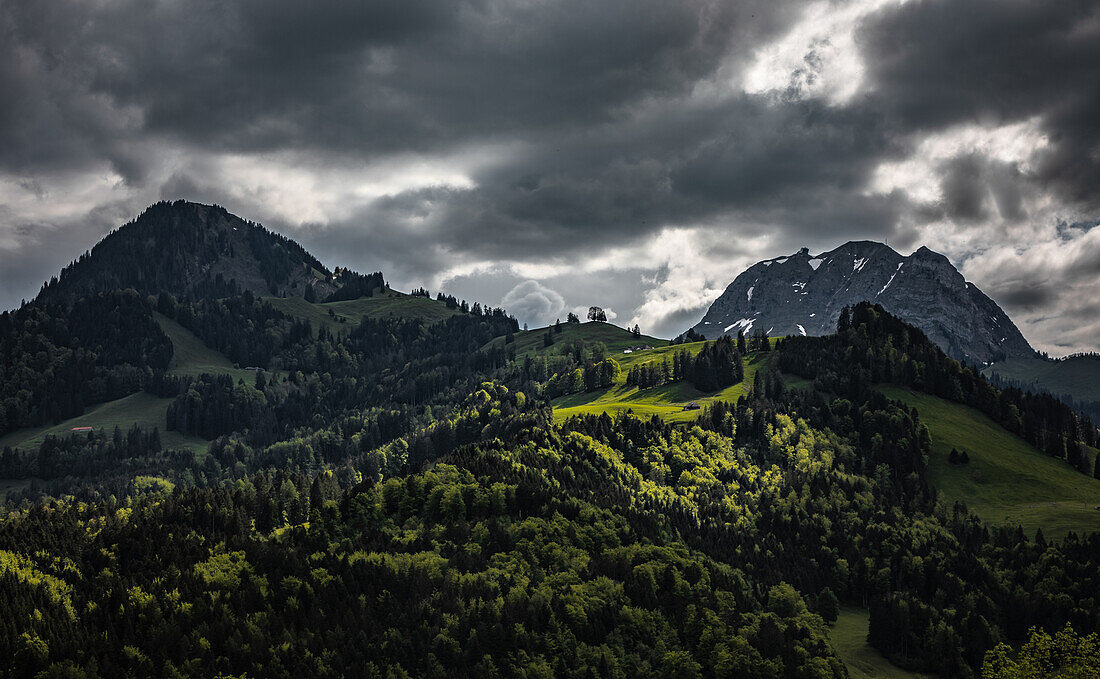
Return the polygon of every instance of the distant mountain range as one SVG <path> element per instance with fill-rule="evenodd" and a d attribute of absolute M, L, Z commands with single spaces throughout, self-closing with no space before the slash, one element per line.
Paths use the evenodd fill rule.
<path fill-rule="evenodd" d="M 871 241 L 852 241 L 828 252 L 812 256 L 806 248 L 792 255 L 760 261 L 741 273 L 716 300 L 693 330 L 708 338 L 765 330 L 771 335 L 825 335 L 835 332 L 842 308 L 864 301 L 874 302 L 920 329 L 952 358 L 981 366 L 1008 359 L 1035 356 L 1034 350 L 1004 311 L 972 283 L 967 282 L 946 257 L 923 246 L 906 258 L 885 244 Z"/>

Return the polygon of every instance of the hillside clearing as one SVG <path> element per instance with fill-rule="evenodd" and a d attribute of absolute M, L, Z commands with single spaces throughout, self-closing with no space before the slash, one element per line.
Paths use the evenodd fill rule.
<path fill-rule="evenodd" d="M 699 416 L 699 410 L 684 410 L 685 405 L 693 402 L 701 406 L 717 401 L 735 402 L 750 389 L 756 372 L 767 363 L 774 354 L 765 352 L 751 352 L 743 361 L 745 376 L 743 381 L 717 392 L 703 393 L 685 380 L 643 390 L 626 384 L 627 373 L 633 365 L 654 361 L 671 360 L 673 353 L 684 349 L 695 356 L 702 348 L 705 342 L 697 342 L 612 357 L 620 362 L 623 372 L 613 386 L 602 390 L 567 395 L 554 400 L 554 421 L 559 422 L 576 415 L 601 414 L 617 415 L 630 411 L 641 418 L 656 415 L 669 422 L 691 422 Z"/>
<path fill-rule="evenodd" d="M 139 392 L 125 397 L 88 408 L 85 413 L 54 425 L 15 431 L 0 438 L 0 447 L 7 446 L 26 449 L 37 448 L 48 435 L 63 437 L 71 435 L 73 427 L 90 427 L 103 430 L 110 434 L 116 426 L 125 432 L 136 424 L 147 430 L 159 429 L 162 449 L 189 449 L 201 455 L 207 451 L 208 442 L 197 436 L 185 436 L 177 432 L 169 432 L 166 427 L 166 409 L 173 399 L 157 397 L 144 392 Z"/>
<path fill-rule="evenodd" d="M 593 321 L 582 323 L 561 323 L 561 332 L 554 332 L 552 326 L 517 332 L 514 336 L 514 342 L 508 345 L 515 350 L 516 357 L 521 359 L 525 356 L 558 351 L 566 344 L 580 339 L 587 344 L 602 342 L 607 346 L 608 355 L 621 362 L 627 359 L 632 354 L 622 354 L 624 350 L 637 346 L 649 346 L 654 348 L 667 347 L 670 341 L 644 335 L 636 336 L 630 331 L 610 323 Z M 544 337 L 549 329 L 555 343 L 548 347 L 544 345 Z M 504 344 L 506 338 L 496 338 L 485 346 Z M 649 355 L 648 349 L 640 354 Z"/>
<path fill-rule="evenodd" d="M 929 460 L 929 476 L 947 503 L 963 502 L 984 521 L 990 523 L 1019 523 L 1029 535 L 1041 527 L 1047 536 L 1062 536 L 1071 531 L 1100 530 L 1100 481 L 1074 470 L 1063 461 L 1046 456 L 972 408 L 928 395 L 893 386 L 883 386 L 879 389 L 889 397 L 916 408 L 931 434 L 933 452 Z M 951 448 L 968 452 L 970 464 L 956 466 L 947 462 Z"/>
<path fill-rule="evenodd" d="M 430 323 L 440 322 L 461 312 L 456 309 L 449 309 L 444 302 L 390 290 L 370 297 L 327 303 L 310 303 L 299 297 L 263 297 L 264 301 L 286 314 L 309 322 L 316 328 L 324 327 L 332 334 L 345 333 L 359 324 L 363 317 L 374 318 L 404 318 L 415 319 Z"/>
<path fill-rule="evenodd" d="M 849 607 L 843 607 L 836 622 L 828 628 L 831 645 L 847 668 L 851 679 L 922 679 L 933 675 L 917 674 L 902 669 L 895 666 L 867 642 L 869 614 L 866 610 Z"/>
<path fill-rule="evenodd" d="M 219 352 L 207 346 L 194 334 L 175 321 L 158 313 L 153 314 L 157 322 L 173 344 L 173 357 L 169 367 L 169 374 L 198 376 L 204 373 L 232 375 L 235 381 L 241 379 L 250 380 L 254 379 L 254 372 L 236 368 L 230 360 Z"/>
<path fill-rule="evenodd" d="M 47 435 L 62 437 L 71 436 L 73 427 L 91 427 L 111 433 L 116 426 L 125 432 L 135 424 L 147 430 L 158 429 L 163 449 L 190 449 L 201 457 L 207 452 L 209 443 L 199 436 L 186 436 L 167 429 L 167 409 L 173 398 L 162 398 L 143 392 L 138 392 L 122 398 L 88 407 L 84 413 L 54 425 L 24 429 L 9 433 L 0 439 L 0 446 L 28 449 L 38 448 Z M 255 373 L 237 368 L 222 354 L 208 347 L 196 336 L 177 322 L 156 312 L 154 318 L 173 344 L 173 357 L 169 367 L 169 374 L 195 376 L 205 373 L 231 375 L 234 380 L 255 380 Z"/>

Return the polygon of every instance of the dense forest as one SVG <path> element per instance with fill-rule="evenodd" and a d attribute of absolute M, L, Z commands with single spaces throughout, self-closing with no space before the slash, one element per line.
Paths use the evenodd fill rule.
<path fill-rule="evenodd" d="M 24 482 L 0 507 L 0 677 L 330 676 L 631 677 L 847 677 L 828 635 L 841 605 L 869 611 L 869 643 L 899 667 L 950 677 L 1092 676 L 1100 617 L 1100 533 L 1071 533 L 1056 540 L 1009 525 L 990 525 L 939 495 L 930 474 L 931 434 L 916 409 L 886 398 L 876 385 L 898 385 L 971 406 L 1043 452 L 1085 471 L 1098 434 L 1093 421 L 1052 396 L 992 385 L 976 371 L 947 357 L 919 331 L 869 303 L 844 310 L 835 336 L 770 339 L 762 333 L 677 347 L 660 360 L 633 360 L 625 373 L 603 342 L 564 338 L 560 325 L 541 331 L 542 347 L 516 357 L 518 323 L 505 311 L 438 293 L 436 301 L 458 313 L 430 321 L 400 314 L 327 324 L 288 314 L 236 279 L 195 278 L 112 291 L 76 286 L 83 273 L 68 273 L 38 300 L 0 316 L 0 433 L 62 421 L 91 405 L 141 391 L 167 399 L 166 431 L 141 427 L 86 430 L 0 450 L 0 481 Z M 688 422 L 601 414 L 554 422 L 551 399 L 625 384 L 643 390 L 682 381 L 710 395 L 745 382 L 745 360 L 758 367 L 735 401 L 712 400 Z M 297 246 L 253 230 L 261 280 L 315 299 L 363 299 L 387 288 L 383 275 L 327 271 L 295 254 Z M 178 324 L 248 373 L 176 374 L 165 319 Z M 210 441 L 200 452 L 164 444 L 168 431 Z M 167 225 L 177 218 L 163 206 L 152 211 Z M 295 278 L 301 263 L 324 275 Z M 95 257 L 70 271 L 95 270 Z"/>
<path fill-rule="evenodd" d="M 813 379 L 816 390 L 844 395 L 852 399 L 865 398 L 874 385 L 884 383 L 898 384 L 974 407 L 1007 429 L 1053 457 L 1065 459 L 1084 473 L 1091 473 L 1082 445 L 1096 446 L 1098 430 L 1092 420 L 1049 394 L 1026 392 L 1014 387 L 996 389 L 977 371 L 947 357 L 917 329 L 886 313 L 880 306 L 864 303 L 841 313 L 837 334 L 823 337 L 791 337 L 783 340 L 778 364 L 780 369 Z"/>
<path fill-rule="evenodd" d="M 138 474 L 125 498 L 87 503 L 61 499 L 11 509 L 0 528 L 6 656 L 19 677 L 61 668 L 106 676 L 235 675 L 462 675 L 487 672 L 504 676 L 845 676 L 823 634 L 833 598 L 871 607 L 873 642 L 901 664 L 950 676 L 970 676 L 999 642 L 1022 642 L 1031 627 L 1095 629 L 1100 538 L 1071 536 L 1060 544 L 982 525 L 962 508 L 938 506 L 922 465 L 928 441 L 915 414 L 880 397 L 858 405 L 814 393 L 784 390 L 709 408 L 689 430 L 650 419 L 590 417 L 552 426 L 546 408 L 499 383 L 484 383 L 446 417 L 381 447 L 384 455 L 408 453 L 424 438 L 447 441 L 433 462 L 406 473 L 357 455 L 315 473 L 295 464 L 186 488 Z M 128 440 L 88 441 L 107 453 Z"/>
<path fill-rule="evenodd" d="M 65 303 L 25 305 L 17 310 L 0 314 L 0 435 L 17 429 L 55 422 L 83 412 L 84 406 L 121 397 L 143 388 L 152 378 L 154 371 L 163 372 L 172 358 L 173 346 L 152 317 L 152 306 L 146 298 L 132 291 L 94 294 L 71 306 Z"/>
<path fill-rule="evenodd" d="M 632 367 L 627 378 L 627 385 L 649 388 L 672 382 L 687 381 L 701 391 L 710 392 L 720 390 L 743 381 L 744 375 L 742 356 L 745 346 L 742 338 L 740 350 L 733 339 L 727 336 L 705 344 L 695 356 L 685 349 L 674 353 L 671 361 L 666 360 L 645 362 Z"/>
<path fill-rule="evenodd" d="M 127 289 L 153 295 L 165 292 L 179 297 L 216 299 L 248 290 L 257 295 L 305 294 L 308 288 L 317 296 L 326 296 L 334 290 L 328 270 L 314 257 L 296 242 L 231 214 L 223 208 L 180 201 L 157 203 L 149 207 L 135 220 L 114 231 L 45 284 L 36 301 L 41 302 L 73 301 L 95 293 Z"/>

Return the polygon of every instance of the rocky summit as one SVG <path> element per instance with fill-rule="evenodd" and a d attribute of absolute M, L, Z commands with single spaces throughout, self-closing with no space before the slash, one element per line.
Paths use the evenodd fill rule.
<path fill-rule="evenodd" d="M 866 301 L 881 304 L 885 309 L 917 327 L 953 358 L 981 366 L 1009 358 L 1034 355 L 1033 349 L 1004 311 L 972 283 L 967 282 L 946 257 L 923 246 L 907 258 L 881 242 L 852 241 L 824 254 L 813 255 L 805 248 L 796 254 L 760 261 L 736 277 L 693 330 L 709 338 L 764 329 L 771 335 L 822 335 L 834 333 L 843 307 Z"/>

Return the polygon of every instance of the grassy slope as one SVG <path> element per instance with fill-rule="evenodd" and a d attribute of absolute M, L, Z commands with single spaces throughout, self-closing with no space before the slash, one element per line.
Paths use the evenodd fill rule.
<path fill-rule="evenodd" d="M 456 310 L 448 309 L 445 303 L 422 297 L 409 295 L 392 290 L 383 295 L 330 303 L 310 303 L 301 298 L 295 297 L 280 298 L 274 297 L 262 298 L 269 304 L 289 315 L 310 321 L 314 327 L 323 327 L 335 334 L 347 331 L 359 323 L 364 316 L 372 318 L 395 317 L 415 318 L 431 323 L 439 322 L 460 312 Z M 334 315 L 329 315 L 330 309 Z"/>
<path fill-rule="evenodd" d="M 1037 358 L 1013 359 L 988 367 L 981 372 L 986 375 L 996 373 L 1005 378 L 1018 381 L 1025 384 L 1035 383 L 1054 394 L 1070 394 L 1075 400 L 1100 401 L 1100 358 L 1092 357 L 1078 357 L 1060 361 L 1047 361 Z"/>
<path fill-rule="evenodd" d="M 875 649 L 867 643 L 869 616 L 868 612 L 862 609 L 844 607 L 837 620 L 829 629 L 830 642 L 837 654 L 846 665 L 851 679 L 919 679 L 930 675 L 915 674 L 898 668 L 892 664 Z"/>
<path fill-rule="evenodd" d="M 617 354 L 613 356 L 621 364 L 623 372 L 616 384 L 608 389 L 565 396 L 554 401 L 554 419 L 560 421 L 574 415 L 607 413 L 616 414 L 631 410 L 635 415 L 647 417 L 655 414 L 670 422 L 684 422 L 696 419 L 700 411 L 683 411 L 683 405 L 693 401 L 701 405 L 718 400 L 735 401 L 751 387 L 755 373 L 774 354 L 752 353 L 745 360 L 745 379 L 740 383 L 714 393 L 703 393 L 684 381 L 647 389 L 626 385 L 627 373 L 633 365 L 653 361 L 672 360 L 672 353 L 685 349 L 695 356 L 705 343 L 699 342 L 674 346 L 668 346 L 630 354 Z"/>
<path fill-rule="evenodd" d="M 167 430 L 166 412 L 172 398 L 159 398 L 142 391 L 116 400 L 92 406 L 83 414 L 54 425 L 20 430 L 0 438 L 0 446 L 36 448 L 47 435 L 64 436 L 69 435 L 73 427 L 90 426 L 110 432 L 117 426 L 126 431 L 136 423 L 145 428 L 159 430 L 163 448 L 190 449 L 201 455 L 208 450 L 208 442 L 197 436 L 187 436 Z M 156 320 L 173 344 L 173 357 L 170 367 L 170 373 L 196 376 L 203 373 L 224 373 L 232 375 L 234 379 L 254 380 L 254 373 L 236 368 L 225 356 L 203 344 L 198 337 L 174 321 L 157 313 Z"/>
<path fill-rule="evenodd" d="M 145 393 L 137 393 L 123 398 L 91 407 L 83 414 L 54 425 L 12 432 L 0 439 L 0 445 L 24 448 L 37 447 L 47 435 L 68 435 L 74 427 L 91 426 L 112 431 L 116 425 L 126 431 L 135 423 L 146 428 L 158 428 L 165 448 L 188 448 L 203 456 L 208 448 L 208 442 L 197 436 L 186 436 L 166 430 L 166 410 L 172 399 L 155 397 Z M 299 298 L 268 298 L 274 305 L 289 314 L 309 319 L 316 325 L 324 324 L 335 332 L 346 329 L 364 316 L 379 317 L 392 315 L 413 316 L 433 323 L 459 312 L 447 309 L 445 303 L 391 291 L 385 296 L 325 304 L 310 304 Z M 208 347 L 193 333 L 169 318 L 156 313 L 156 320 L 173 344 L 173 357 L 169 373 L 195 376 L 206 373 L 231 375 L 234 380 L 255 380 L 255 373 L 235 367 L 224 355 Z M 333 308 L 338 318 L 328 316 L 328 308 Z M 339 316 L 346 318 L 346 323 L 339 323 Z"/>
<path fill-rule="evenodd" d="M 657 348 L 668 346 L 669 341 L 644 335 L 635 338 L 630 331 L 612 324 L 601 322 L 569 323 L 562 322 L 562 332 L 553 334 L 555 342 L 551 347 L 544 347 L 543 338 L 548 328 L 539 328 L 515 333 L 513 346 L 518 358 L 522 358 L 526 355 L 558 351 L 567 342 L 580 339 L 586 343 L 603 342 L 607 347 L 609 355 L 620 361 L 631 355 L 622 354 L 623 350 L 633 346 L 646 345 Z M 505 338 L 496 338 L 486 346 L 504 343 Z"/>
<path fill-rule="evenodd" d="M 962 501 L 985 521 L 992 523 L 1018 523 L 1031 535 L 1040 526 L 1047 535 L 1060 536 L 1069 531 L 1100 530 L 1100 512 L 1094 508 L 1100 504 L 1100 481 L 1076 471 L 1063 462 L 1046 456 L 972 408 L 893 386 L 880 387 L 887 396 L 917 408 L 932 437 L 933 453 L 929 461 L 930 478 L 948 502 Z M 971 462 L 964 466 L 953 466 L 946 461 L 952 447 L 968 451 Z"/>
<path fill-rule="evenodd" d="M 439 322 L 462 312 L 455 309 L 449 309 L 444 302 L 419 296 L 408 295 L 393 291 L 383 295 L 346 301 L 326 303 L 318 305 L 326 309 L 332 308 L 338 316 L 342 315 L 357 323 L 364 316 L 372 318 L 397 317 L 416 318 L 429 323 Z"/>
<path fill-rule="evenodd" d="M 234 380 L 242 379 L 251 380 L 255 379 L 254 373 L 237 368 L 221 353 L 206 346 L 198 337 L 176 322 L 160 314 L 155 314 L 157 322 L 173 344 L 173 358 L 169 368 L 170 374 L 198 376 L 205 373 L 217 374 L 222 373 L 233 375 Z"/>
<path fill-rule="evenodd" d="M 159 428 L 163 448 L 186 449 L 204 453 L 209 444 L 201 438 L 168 431 L 166 427 L 166 412 L 172 398 L 159 398 L 144 392 L 139 392 L 117 400 L 99 404 L 90 408 L 83 414 L 55 425 L 21 430 L 9 433 L 0 440 L 0 446 L 20 447 L 24 449 L 38 447 L 47 435 L 64 436 L 69 435 L 73 427 L 90 426 L 110 432 L 117 426 L 126 431 L 136 423 L 146 429 Z"/>

